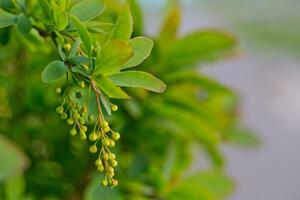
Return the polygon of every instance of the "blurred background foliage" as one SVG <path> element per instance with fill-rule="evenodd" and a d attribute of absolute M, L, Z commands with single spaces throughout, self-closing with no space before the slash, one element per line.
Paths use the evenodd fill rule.
<path fill-rule="evenodd" d="M 231 143 L 247 146 L 257 145 L 257 138 L 239 123 L 238 97 L 227 87 L 201 74 L 196 68 L 199 63 L 219 61 L 233 56 L 239 51 L 236 37 L 222 30 L 210 29 L 198 30 L 179 37 L 178 30 L 181 24 L 181 11 L 179 1 L 169 1 L 166 5 L 164 17 L 160 30 L 154 39 L 155 46 L 151 55 L 138 69 L 150 72 L 165 82 L 168 88 L 162 96 L 139 89 L 126 90 L 132 98 L 126 101 L 114 101 L 122 108 L 110 118 L 110 122 L 121 134 L 121 141 L 117 146 L 116 153 L 120 163 L 117 170 L 120 185 L 113 189 L 100 187 L 99 175 L 94 169 L 94 157 L 88 153 L 88 144 L 77 139 L 69 137 L 68 128 L 55 114 L 57 102 L 52 86 L 41 83 L 41 72 L 46 64 L 58 56 L 55 52 L 56 47 L 33 31 L 26 37 L 21 36 L 13 26 L 0 31 L 0 152 L 0 199 L 11 200 L 25 199 L 29 200 L 82 199 L 86 200 L 107 199 L 172 199 L 211 200 L 224 199 L 234 191 L 234 183 L 226 174 L 224 169 L 225 161 L 220 148 L 223 143 Z M 115 0 L 106 0 L 106 11 L 97 19 L 102 22 L 110 22 L 114 23 L 124 2 Z M 142 35 L 144 30 L 143 14 L 135 0 L 128 0 L 134 20 L 134 36 Z M 196 164 L 194 158 L 200 154 L 207 160 L 207 166 L 200 169 L 192 167 Z M 112 27 L 94 27 L 94 31 L 109 32 Z M 1 9 L 9 9 L 9 0 L 1 0 Z M 28 4 L 36 5 L 38 1 L 32 0 Z"/>

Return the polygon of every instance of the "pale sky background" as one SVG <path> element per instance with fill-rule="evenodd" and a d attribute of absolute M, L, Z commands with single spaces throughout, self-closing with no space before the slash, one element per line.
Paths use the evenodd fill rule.
<path fill-rule="evenodd" d="M 207 66 L 202 71 L 230 86 L 240 95 L 242 102 L 243 123 L 257 132 L 262 142 L 262 146 L 255 150 L 245 150 L 227 146 L 223 147 L 228 159 L 227 171 L 237 182 L 237 192 L 228 200 L 300 200 L 300 157 L 299 153 L 300 143 L 300 10 L 300 1 L 296 0 L 216 0 L 183 0 L 184 8 L 184 16 L 182 33 L 204 27 L 218 27 L 235 33 L 240 39 L 244 52 L 240 57 Z M 147 33 L 155 34 L 161 18 L 161 11 L 164 0 L 140 0 L 146 13 L 147 25 Z"/>

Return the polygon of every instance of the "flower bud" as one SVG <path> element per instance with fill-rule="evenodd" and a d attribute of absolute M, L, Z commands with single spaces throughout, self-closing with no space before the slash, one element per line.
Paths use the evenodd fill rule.
<path fill-rule="evenodd" d="M 75 112 L 74 111 L 73 116 L 75 119 L 79 119 L 80 118 L 80 114 L 77 112 Z"/>
<path fill-rule="evenodd" d="M 111 104 L 111 110 L 113 111 L 117 111 L 118 110 L 118 106 L 114 104 Z"/>
<path fill-rule="evenodd" d="M 92 114 L 88 116 L 88 120 L 89 122 L 93 122 L 94 120 L 94 116 Z"/>
<path fill-rule="evenodd" d="M 112 160 L 111 163 L 113 167 L 116 167 L 117 165 L 118 164 L 116 160 Z"/>
<path fill-rule="evenodd" d="M 115 142 L 112 140 L 111 140 L 109 145 L 110 147 L 114 147 L 115 146 Z"/>
<path fill-rule="evenodd" d="M 86 136 L 87 137 L 84 131 L 83 133 L 81 130 L 80 135 L 80 137 L 82 140 L 86 140 Z"/>
<path fill-rule="evenodd" d="M 103 130 L 106 134 L 107 133 L 110 131 L 110 127 L 108 126 L 106 127 L 104 127 Z"/>
<path fill-rule="evenodd" d="M 63 46 L 66 51 L 70 51 L 71 47 L 72 46 L 68 43 Z"/>
<path fill-rule="evenodd" d="M 70 119 L 67 119 L 67 124 L 72 125 L 74 124 L 74 120 L 72 118 L 68 118 Z"/>
<path fill-rule="evenodd" d="M 63 106 L 60 106 L 56 108 L 56 112 L 59 114 L 63 114 L 64 110 Z"/>
<path fill-rule="evenodd" d="M 99 158 L 95 161 L 95 165 L 99 167 L 99 166 L 103 165 L 101 159 Z"/>
<path fill-rule="evenodd" d="M 105 171 L 104 170 L 104 167 L 101 163 L 101 165 L 97 167 L 97 170 L 101 172 Z"/>
<path fill-rule="evenodd" d="M 90 152 L 92 153 L 96 153 L 98 149 L 96 145 L 92 145 L 89 149 Z"/>
<path fill-rule="evenodd" d="M 62 90 L 61 91 L 61 87 L 57 87 L 55 90 L 56 93 L 59 94 L 60 94 Z"/>
<path fill-rule="evenodd" d="M 112 186 L 114 187 L 118 185 L 118 181 L 114 179 L 112 181 Z"/>
<path fill-rule="evenodd" d="M 101 123 L 101 128 L 109 127 L 109 126 L 108 122 L 104 121 Z"/>
<path fill-rule="evenodd" d="M 76 129 L 74 128 L 70 130 L 70 135 L 75 136 L 77 133 Z"/>
<path fill-rule="evenodd" d="M 96 141 L 98 139 L 98 135 L 94 132 L 92 132 L 89 136 L 89 140 L 92 141 Z"/>
<path fill-rule="evenodd" d="M 102 181 L 101 184 L 103 187 L 106 187 L 108 184 L 106 179 Z"/>
<path fill-rule="evenodd" d="M 79 85 L 81 88 L 85 88 L 85 82 L 84 81 L 80 81 L 79 84 Z"/>
<path fill-rule="evenodd" d="M 112 137 L 112 139 L 116 141 L 120 138 L 120 134 L 117 132 L 113 132 Z"/>
<path fill-rule="evenodd" d="M 110 161 L 111 160 L 115 160 L 116 157 L 114 153 L 110 153 L 109 156 Z"/>
<path fill-rule="evenodd" d="M 103 158 L 106 162 L 109 158 L 109 157 L 107 153 L 105 153 L 103 154 Z"/>
<path fill-rule="evenodd" d="M 79 121 L 79 123 L 83 125 L 84 123 L 85 125 L 85 120 L 82 118 L 80 118 Z"/>
<path fill-rule="evenodd" d="M 109 139 L 105 138 L 102 140 L 102 144 L 105 146 L 109 146 L 110 144 L 110 143 Z"/>
<path fill-rule="evenodd" d="M 66 120 L 68 117 L 67 113 L 62 113 L 61 115 L 61 119 Z"/>

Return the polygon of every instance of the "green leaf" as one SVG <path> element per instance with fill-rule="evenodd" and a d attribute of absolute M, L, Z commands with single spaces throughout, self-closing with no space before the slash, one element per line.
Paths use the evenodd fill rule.
<path fill-rule="evenodd" d="M 41 7 L 46 18 L 49 19 L 51 18 L 51 10 L 49 2 L 46 0 L 39 0 L 39 3 Z"/>
<path fill-rule="evenodd" d="M 122 72 L 114 74 L 109 77 L 116 85 L 124 87 L 137 87 L 156 92 L 161 93 L 165 90 L 166 86 L 163 82 L 152 75 L 148 73 L 140 71 L 124 71 L 126 72 Z"/>
<path fill-rule="evenodd" d="M 209 30 L 205 30 L 207 31 L 196 32 L 174 42 L 168 49 L 166 57 L 168 64 L 173 67 L 185 67 L 183 66 L 194 64 L 201 61 L 205 61 L 215 59 L 231 50 L 235 47 L 236 43 L 235 37 L 227 33 L 219 31 Z"/>
<path fill-rule="evenodd" d="M 225 162 L 224 157 L 221 151 L 218 147 L 217 145 L 213 145 L 207 144 L 209 145 L 203 145 L 205 150 L 208 155 L 208 159 L 213 163 L 215 167 L 220 168 L 222 168 L 224 166 Z"/>
<path fill-rule="evenodd" d="M 49 82 L 54 81 L 62 77 L 66 73 L 68 69 L 66 65 L 61 61 L 56 60 L 56 61 L 51 62 L 44 70 L 42 73 L 42 80 L 45 82 Z"/>
<path fill-rule="evenodd" d="M 209 171 L 207 172 L 201 172 L 193 175 L 187 178 L 176 186 L 171 192 L 168 199 L 177 200 L 181 199 L 198 200 L 215 200 L 222 199 L 229 195 L 234 190 L 234 185 L 232 181 L 225 175 L 220 172 L 216 171 Z"/>
<path fill-rule="evenodd" d="M 143 31 L 143 18 L 141 9 L 139 5 L 136 0 L 127 0 L 127 1 L 130 6 L 130 10 L 131 10 L 134 23 L 134 29 L 133 31 L 135 35 L 142 35 Z"/>
<path fill-rule="evenodd" d="M 117 20 L 113 28 L 109 37 L 109 39 L 115 39 L 128 40 L 132 37 L 131 36 L 133 29 L 133 21 L 129 6 L 127 3 L 123 8 L 117 19 Z"/>
<path fill-rule="evenodd" d="M 72 58 L 72 57 L 76 56 L 77 53 L 80 46 L 81 41 L 78 39 L 76 39 L 71 48 L 69 53 L 68 58 Z"/>
<path fill-rule="evenodd" d="M 70 9 L 70 13 L 76 16 L 79 20 L 84 21 L 82 22 L 88 21 L 100 15 L 104 10 L 104 6 L 101 0 L 86 0 L 81 2 L 80 2 Z"/>
<path fill-rule="evenodd" d="M 256 135 L 248 130 L 237 127 L 233 128 L 231 128 L 224 133 L 226 140 L 227 140 L 231 143 L 242 146 L 243 147 L 254 147 L 258 145 L 259 145 L 259 141 Z"/>
<path fill-rule="evenodd" d="M 52 1 L 52 4 L 53 18 L 56 25 L 57 30 L 60 31 L 64 30 L 67 27 L 68 23 L 68 17 L 67 13 L 58 6 Z"/>
<path fill-rule="evenodd" d="M 136 66 L 142 63 L 150 54 L 153 47 L 153 41 L 150 39 L 143 37 L 135 37 L 129 41 L 129 43 L 131 46 L 133 50 L 133 55 L 127 62 L 123 67 L 122 69 L 124 69 Z"/>
<path fill-rule="evenodd" d="M 58 51 L 61 59 L 64 61 L 66 60 L 66 54 L 62 46 L 59 44 L 58 47 Z"/>
<path fill-rule="evenodd" d="M 96 82 L 97 87 L 101 89 L 105 94 L 111 98 L 121 99 L 125 99 L 129 98 L 127 94 L 119 87 L 114 84 L 110 79 L 105 76 L 101 75 L 97 75 L 99 76 L 94 76 L 94 79 Z"/>
<path fill-rule="evenodd" d="M 124 199 L 121 194 L 117 187 L 113 189 L 111 188 L 99 188 L 99 180 L 100 180 L 104 177 L 98 176 L 92 176 L 94 177 L 87 187 L 85 191 L 84 190 L 83 200 L 100 200 L 98 199 L 107 200 L 122 200 Z"/>
<path fill-rule="evenodd" d="M 57 37 L 55 38 L 57 42 L 59 45 L 63 45 L 65 40 L 64 38 L 59 32 L 55 31 L 54 31 Z"/>
<path fill-rule="evenodd" d="M 163 23 L 160 32 L 160 38 L 167 40 L 174 38 L 176 35 L 177 31 L 179 28 L 181 20 L 181 9 L 179 5 L 178 1 L 171 1 L 171 4 Z"/>
<path fill-rule="evenodd" d="M 234 188 L 234 184 L 232 180 L 226 175 L 219 171 L 204 171 L 199 173 L 198 173 L 185 180 L 187 182 L 192 182 L 196 184 L 200 185 L 204 187 L 219 198 L 224 198 L 231 194 L 233 192 Z"/>
<path fill-rule="evenodd" d="M 70 63 L 75 65 L 79 64 L 88 63 L 90 62 L 90 59 L 88 57 L 82 56 L 75 56 L 73 57 L 69 59 L 68 58 L 68 62 L 70 62 Z"/>
<path fill-rule="evenodd" d="M 108 115 L 111 115 L 111 104 L 109 100 L 105 95 L 101 94 L 100 97 L 101 98 L 102 104 L 106 111 Z"/>
<path fill-rule="evenodd" d="M 94 73 L 97 74 L 110 75 L 119 72 L 122 68 L 122 67 L 126 62 L 132 55 L 132 49 L 128 43 L 124 41 L 120 40 L 111 40 L 106 43 L 103 47 L 101 51 L 99 57 L 100 55 L 99 61 L 96 65 L 96 68 Z"/>
<path fill-rule="evenodd" d="M 88 55 L 90 55 L 92 50 L 92 40 L 91 36 L 88 31 L 87 29 L 79 19 L 75 16 L 71 16 L 71 18 L 75 26 L 79 36 L 83 44 L 86 51 L 87 51 Z"/>
<path fill-rule="evenodd" d="M 185 130 L 186 135 L 184 135 L 185 138 L 189 138 L 188 137 L 197 139 L 198 141 L 203 142 L 207 144 L 216 144 L 220 141 L 219 135 L 216 130 L 213 129 L 194 113 L 187 110 L 183 108 L 176 106 L 163 103 L 154 100 L 148 103 L 151 108 L 159 117 L 163 117 L 171 121 L 175 122 L 177 126 L 179 126 L 184 130 Z"/>
<path fill-rule="evenodd" d="M 181 184 L 173 189 L 169 194 L 166 199 L 171 200 L 184 200 L 182 199 L 191 200 L 219 200 L 217 197 L 204 188 L 199 186 L 192 182 L 185 182 Z"/>
<path fill-rule="evenodd" d="M 18 18 L 17 16 L 12 14 L 5 11 L 0 8 L 0 28 L 3 28 L 14 25 L 15 24 L 16 24 Z"/>
<path fill-rule="evenodd" d="M 74 66 L 76 67 L 72 67 L 71 70 L 72 72 L 81 74 L 82 75 L 88 77 L 89 75 L 88 71 L 82 67 L 78 66 Z"/>
<path fill-rule="evenodd" d="M 30 31 L 32 27 L 30 20 L 22 13 L 18 16 L 17 27 L 18 31 L 23 35 L 27 35 Z"/>
<path fill-rule="evenodd" d="M 4 187 L 5 199 L 8 200 L 15 200 L 24 199 L 25 189 L 25 181 L 23 176 L 18 174 L 18 175 L 12 177 L 7 181 L 5 182 Z"/>
<path fill-rule="evenodd" d="M 4 180 L 6 180 L 13 176 L 21 173 L 27 168 L 28 162 L 26 156 L 16 147 L 17 146 L 2 136 L 0 136 L 0 160 L 2 161 L 0 167 L 0 183 Z"/>

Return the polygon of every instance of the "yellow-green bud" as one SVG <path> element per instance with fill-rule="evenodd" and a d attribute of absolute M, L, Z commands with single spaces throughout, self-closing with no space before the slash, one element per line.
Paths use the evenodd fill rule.
<path fill-rule="evenodd" d="M 79 119 L 80 124 L 83 124 L 81 125 L 85 124 L 85 120 L 82 118 Z"/>
<path fill-rule="evenodd" d="M 61 115 L 61 119 L 65 120 L 65 119 L 69 118 L 68 117 L 67 113 L 62 113 Z"/>
<path fill-rule="evenodd" d="M 94 132 L 92 132 L 89 136 L 89 140 L 92 141 L 96 141 L 98 139 L 98 135 Z"/>
<path fill-rule="evenodd" d="M 104 121 L 101 123 L 101 128 L 104 128 L 109 126 L 108 122 Z"/>
<path fill-rule="evenodd" d="M 92 145 L 89 149 L 90 152 L 92 153 L 96 153 L 98 149 L 96 145 Z"/>
<path fill-rule="evenodd" d="M 113 132 L 112 137 L 112 139 L 116 141 L 117 140 L 120 138 L 120 134 L 117 132 Z"/>
<path fill-rule="evenodd" d="M 114 173 L 114 168 L 112 167 L 108 167 L 107 171 L 110 173 Z"/>
<path fill-rule="evenodd" d="M 69 51 L 71 49 L 71 45 L 68 43 L 63 46 L 66 51 Z"/>
<path fill-rule="evenodd" d="M 87 130 L 87 126 L 82 126 L 82 129 L 85 133 Z"/>
<path fill-rule="evenodd" d="M 101 172 L 105 171 L 104 170 L 104 167 L 101 163 L 101 165 L 97 167 L 97 170 Z"/>
<path fill-rule="evenodd" d="M 113 177 L 115 174 L 113 170 L 112 172 L 108 172 L 108 175 L 111 177 Z"/>
<path fill-rule="evenodd" d="M 70 135 L 75 136 L 77 133 L 76 129 L 74 128 L 70 130 Z"/>
<path fill-rule="evenodd" d="M 94 116 L 92 114 L 88 116 L 88 120 L 89 122 L 93 122 L 94 120 Z"/>
<path fill-rule="evenodd" d="M 85 133 L 86 132 L 80 132 L 80 137 L 82 140 L 86 140 L 86 136 L 87 137 Z"/>
<path fill-rule="evenodd" d="M 106 162 L 109 158 L 109 157 L 107 153 L 105 153 L 103 154 L 103 158 Z"/>
<path fill-rule="evenodd" d="M 110 161 L 111 160 L 115 160 L 116 157 L 114 153 L 110 153 L 109 156 Z"/>
<path fill-rule="evenodd" d="M 81 111 L 82 113 L 86 113 L 88 110 L 86 105 L 84 105 L 81 109 Z"/>
<path fill-rule="evenodd" d="M 103 187 L 106 187 L 108 184 L 106 179 L 102 181 L 101 184 Z"/>
<path fill-rule="evenodd" d="M 114 104 L 111 104 L 111 110 L 113 111 L 117 111 L 118 110 L 118 106 Z"/>
<path fill-rule="evenodd" d="M 62 90 L 61 91 L 61 87 L 57 87 L 55 90 L 56 93 L 59 94 L 60 94 Z"/>
<path fill-rule="evenodd" d="M 70 119 L 67 119 L 67 124 L 72 125 L 74 124 L 74 120 L 72 118 L 68 118 Z"/>
<path fill-rule="evenodd" d="M 98 167 L 103 165 L 101 159 L 99 158 L 95 161 L 95 165 L 98 166 Z"/>
<path fill-rule="evenodd" d="M 63 114 L 64 110 L 63 106 L 60 106 L 56 108 L 56 112 L 59 114 Z"/>
<path fill-rule="evenodd" d="M 105 138 L 102 140 L 103 145 L 108 146 L 110 145 L 110 143 L 109 139 Z"/>
<path fill-rule="evenodd" d="M 106 127 L 104 127 L 103 130 L 106 134 L 107 133 L 110 131 L 110 127 L 108 126 Z"/>
<path fill-rule="evenodd" d="M 114 147 L 115 146 L 115 142 L 112 140 L 111 140 L 109 145 L 110 147 Z"/>
<path fill-rule="evenodd" d="M 112 160 L 111 163 L 113 167 L 116 167 L 117 165 L 118 164 L 116 160 Z"/>
<path fill-rule="evenodd" d="M 74 111 L 73 116 L 75 119 L 79 119 L 80 118 L 80 114 L 77 112 L 75 112 Z"/>
<path fill-rule="evenodd" d="M 118 181 L 114 179 L 112 181 L 112 186 L 114 187 L 118 185 Z"/>
<path fill-rule="evenodd" d="M 79 84 L 79 85 L 81 88 L 85 88 L 85 82 L 84 81 L 80 81 Z"/>

